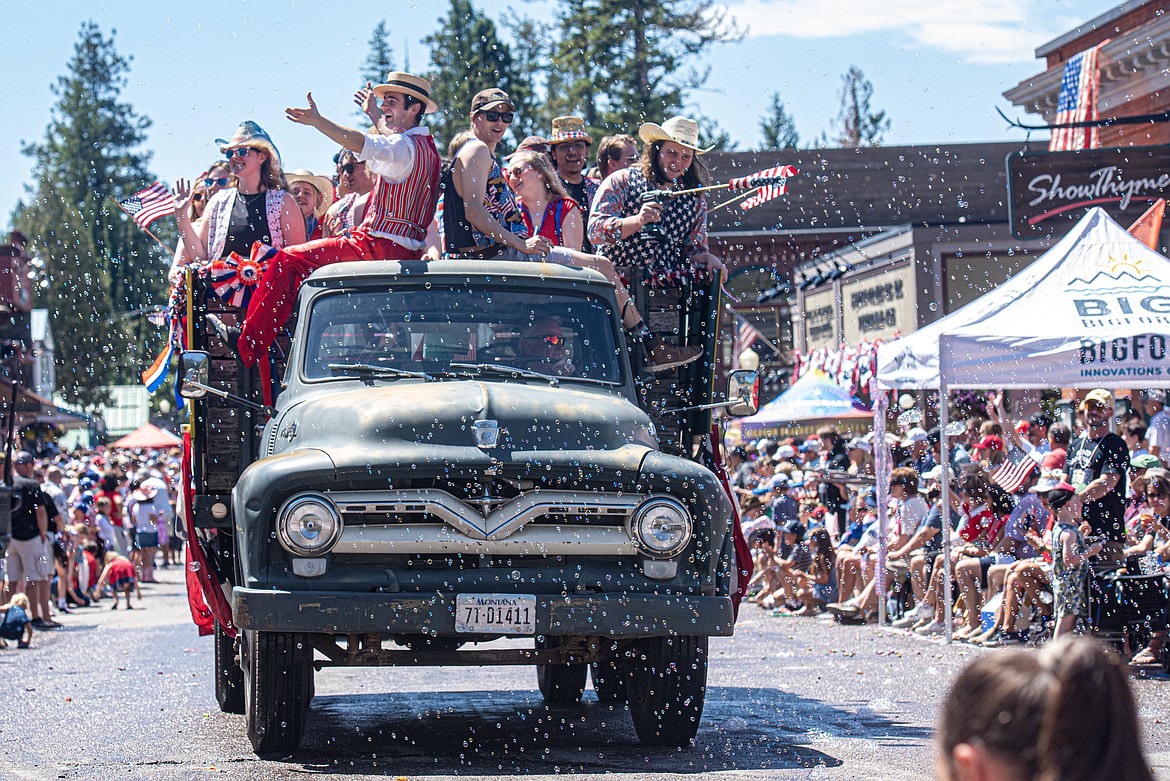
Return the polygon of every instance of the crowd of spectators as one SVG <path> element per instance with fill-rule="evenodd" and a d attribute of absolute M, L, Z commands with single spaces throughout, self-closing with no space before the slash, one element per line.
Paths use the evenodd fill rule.
<path fill-rule="evenodd" d="M 179 466 L 178 453 L 108 451 L 53 454 L 40 458 L 25 449 L 13 454 L 11 539 L 0 540 L 5 552 L 0 557 L 0 639 L 16 639 L 21 647 L 28 647 L 33 631 L 60 629 L 75 610 L 95 607 L 110 596 L 115 610 L 123 603 L 131 610 L 141 598 L 141 584 L 156 583 L 155 566 L 168 567 L 180 563 L 183 541 L 175 529 L 174 494 Z"/>
<path fill-rule="evenodd" d="M 1170 456 L 1170 420 L 1161 391 L 1147 391 L 1128 415 L 1116 420 L 1112 394 L 1099 388 L 1086 394 L 1071 426 L 1040 414 L 1013 423 L 1005 413 L 1003 393 L 987 393 L 988 415 L 953 424 L 947 433 L 949 454 L 941 456 L 942 432 L 905 423 L 897 434 L 887 434 L 891 455 L 886 528 L 879 529 L 873 434 L 850 438 L 828 425 L 809 438 L 763 439 L 733 448 L 728 455 L 730 478 L 756 565 L 747 600 L 774 615 L 816 616 L 845 623 L 877 622 L 882 602 L 891 626 L 930 637 L 949 633 L 954 640 L 991 647 L 1027 643 L 1093 630 L 1089 617 L 1091 576 L 1130 575 L 1158 579 L 1170 572 L 1170 475 L 1162 459 Z M 1165 663 L 1166 607 L 1159 604 L 1125 639 L 1127 659 L 1134 665 Z M 944 565 L 944 522 L 950 526 L 950 569 Z M 878 578 L 878 550 L 885 543 L 885 578 Z M 950 480 L 950 508 L 943 508 L 943 481 Z"/>

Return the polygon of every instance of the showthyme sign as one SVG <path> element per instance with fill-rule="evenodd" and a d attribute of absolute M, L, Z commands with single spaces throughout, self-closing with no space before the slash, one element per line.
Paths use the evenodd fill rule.
<path fill-rule="evenodd" d="M 1078 220 L 1093 206 L 1100 206 L 1125 227 L 1131 224 L 1156 200 L 1170 195 L 1170 149 L 1163 147 L 1130 147 L 1058 152 L 1021 152 L 1007 156 L 1007 172 L 1009 195 L 1009 211 L 1013 234 L 1018 238 L 1035 238 L 1042 235 L 1059 234 Z"/>

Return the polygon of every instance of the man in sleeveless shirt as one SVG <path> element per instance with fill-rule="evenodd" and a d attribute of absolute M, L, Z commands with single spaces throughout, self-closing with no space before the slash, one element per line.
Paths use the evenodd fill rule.
<path fill-rule="evenodd" d="M 307 108 L 290 108 L 285 111 L 291 121 L 311 126 L 354 154 L 377 176 L 361 222 L 349 235 L 314 241 L 276 252 L 251 301 L 243 326 L 238 335 L 209 315 L 209 322 L 230 343 L 235 344 L 242 363 L 249 367 L 265 356 L 277 333 L 290 316 L 299 285 L 316 269 L 333 263 L 357 260 L 411 260 L 422 258 L 426 228 L 434 215 L 439 194 L 440 157 L 428 129 L 420 123 L 424 114 L 439 110 L 429 96 L 431 84 L 426 80 L 403 72 L 390 72 L 385 83 L 357 93 L 378 132 L 370 135 L 335 123 L 321 115 L 310 93 Z M 269 250 L 258 246 L 252 255 Z"/>

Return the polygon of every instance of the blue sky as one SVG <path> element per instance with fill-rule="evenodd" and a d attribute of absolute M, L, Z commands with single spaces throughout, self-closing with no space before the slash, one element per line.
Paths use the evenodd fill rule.
<path fill-rule="evenodd" d="M 30 179 L 31 161 L 19 154 L 20 142 L 43 138 L 53 100 L 50 87 L 69 60 L 81 21 L 94 18 L 106 32 L 115 28 L 118 52 L 134 57 L 125 99 L 154 122 L 146 147 L 154 152 L 153 171 L 166 181 L 199 173 L 218 154 L 212 139 L 229 135 L 241 119 L 254 118 L 271 133 L 287 167 L 327 171 L 333 148 L 320 134 L 285 120 L 283 108 L 302 104 L 309 88 L 326 115 L 352 121 L 350 97 L 374 23 L 387 18 L 400 65 L 405 50 L 415 71 L 424 69 L 430 56 L 420 40 L 434 30 L 447 1 L 351 0 L 346 3 L 220 1 L 94 4 L 65 0 L 55 3 L 4 0 L 6 38 L 19 60 L 4 82 L 6 111 L 0 114 L 0 214 L 7 218 Z M 811 140 L 826 128 L 835 110 L 840 75 L 852 64 L 860 66 L 875 86 L 874 106 L 885 109 L 893 122 L 885 144 L 1024 140 L 1021 132 L 1005 128 L 993 108 L 1010 109 L 1000 93 L 1043 67 L 1034 57 L 1035 47 L 1111 8 L 1106 2 L 1027 0 L 732 0 L 725 8 L 749 30 L 743 42 L 718 46 L 707 60 L 711 76 L 703 89 L 692 93 L 690 112 L 712 114 L 744 148 L 759 140 L 757 125 L 771 91 L 779 91 L 803 138 Z M 554 5 L 546 2 L 474 1 L 497 21 L 510 12 L 550 19 Z"/>

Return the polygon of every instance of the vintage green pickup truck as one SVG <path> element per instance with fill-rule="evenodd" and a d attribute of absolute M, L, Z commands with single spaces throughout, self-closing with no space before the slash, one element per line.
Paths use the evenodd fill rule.
<path fill-rule="evenodd" d="M 540 691 L 552 703 L 580 701 L 589 671 L 599 699 L 628 703 L 638 737 L 648 744 L 686 745 L 698 730 L 705 693 L 708 637 L 732 635 L 736 568 L 731 502 L 701 441 L 709 434 L 711 408 L 755 412 L 755 374 L 733 372 L 725 402 L 714 401 L 714 365 L 709 356 L 664 379 L 641 370 L 641 349 L 623 333 L 611 283 L 592 271 L 551 264 L 447 260 L 344 263 L 318 270 L 303 286 L 290 337 L 272 353 L 280 383 L 274 406 L 263 406 L 256 376 L 243 369 L 200 322 L 208 300 L 192 283 L 192 346 L 181 358 L 182 394 L 192 400 L 191 445 L 195 497 L 189 508 L 198 541 L 231 608 L 231 627 L 216 623 L 216 693 L 223 710 L 244 713 L 253 747 L 261 755 L 295 750 L 306 728 L 315 672 L 327 666 L 535 664 Z M 672 336 L 715 352 L 719 286 L 667 301 Z"/>

